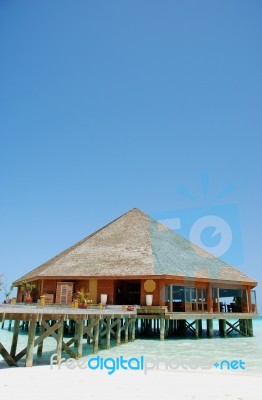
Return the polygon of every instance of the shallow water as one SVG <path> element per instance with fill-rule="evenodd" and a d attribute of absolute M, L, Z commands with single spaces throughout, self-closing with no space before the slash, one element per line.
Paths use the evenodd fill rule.
<path fill-rule="evenodd" d="M 216 335 L 214 339 L 210 339 L 204 336 L 199 339 L 192 338 L 180 339 L 171 338 L 164 341 L 157 339 L 137 339 L 133 342 L 116 347 L 113 340 L 111 350 L 101 350 L 98 355 L 102 358 L 112 357 L 115 358 L 121 356 L 127 358 L 144 356 L 148 369 L 166 369 L 201 370 L 203 369 L 212 371 L 220 368 L 213 365 L 224 360 L 231 362 L 234 360 L 242 360 L 242 366 L 246 369 L 240 368 L 239 362 L 235 372 L 248 373 L 262 373 L 262 316 L 258 319 L 253 321 L 254 337 L 244 337 L 236 334 L 226 338 L 222 338 Z M 43 353 L 42 357 L 34 356 L 34 365 L 45 365 L 50 363 L 50 356 L 56 352 L 56 342 L 54 338 L 48 337 L 44 342 Z M 5 329 L 0 329 L 0 341 L 10 351 L 12 336 L 12 329 L 8 331 L 8 321 L 5 321 Z M 17 352 L 23 349 L 27 344 L 27 332 L 20 331 Z M 88 358 L 93 357 L 92 352 L 92 345 L 88 345 L 86 339 L 83 339 L 83 356 Z M 0 355 L 0 368 L 6 368 L 6 365 Z M 26 362 L 24 357 L 18 364 L 22 366 Z M 228 369 L 229 364 L 223 363 L 223 370 Z M 217 323 L 214 323 L 214 329 L 218 329 Z M 63 352 L 63 357 L 68 358 L 67 354 Z M 37 348 L 34 349 L 36 355 Z M 64 341 L 70 340 L 65 338 Z"/>

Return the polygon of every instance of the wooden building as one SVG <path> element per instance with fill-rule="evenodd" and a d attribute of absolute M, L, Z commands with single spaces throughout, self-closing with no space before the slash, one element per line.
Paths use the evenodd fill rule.
<path fill-rule="evenodd" d="M 14 285 L 18 287 L 23 280 L 34 283 L 36 287 L 32 295 L 35 302 L 39 299 L 40 295 L 46 295 L 46 303 L 71 304 L 73 293 L 83 287 L 89 292 L 93 303 L 99 303 L 101 294 L 107 294 L 107 304 L 116 305 L 126 304 L 146 305 L 146 294 L 153 294 L 153 306 L 168 306 L 168 311 L 172 313 L 223 313 L 227 312 L 248 313 L 252 314 L 257 312 L 255 294 L 256 281 L 223 261 L 213 256 L 157 221 L 137 209 L 133 209 L 53 258 L 15 281 Z M 23 300 L 21 292 L 18 288 L 18 302 Z"/>

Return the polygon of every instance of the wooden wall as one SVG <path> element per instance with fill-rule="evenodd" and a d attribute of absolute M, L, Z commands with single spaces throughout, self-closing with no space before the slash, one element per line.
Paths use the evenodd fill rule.
<path fill-rule="evenodd" d="M 153 279 L 156 284 L 156 289 L 152 292 L 153 296 L 153 305 L 165 305 L 165 286 L 173 284 L 177 285 L 194 287 L 199 288 L 207 288 L 207 295 L 208 311 L 213 312 L 212 287 L 227 288 L 242 288 L 246 290 L 247 298 L 247 311 L 252 313 L 252 307 L 250 295 L 251 286 L 245 285 L 233 284 L 229 285 L 225 283 L 218 283 L 193 281 L 186 278 L 176 278 L 172 279 Z M 100 302 L 100 296 L 104 293 L 108 295 L 107 304 L 116 304 L 116 284 L 114 279 L 86 279 L 76 280 L 72 279 L 71 282 L 74 282 L 73 287 L 73 293 L 82 288 L 84 288 L 90 293 L 90 297 L 95 304 Z M 70 280 L 56 279 L 48 279 L 46 280 L 40 280 L 32 282 L 37 286 L 32 293 L 33 302 L 36 302 L 42 294 L 53 294 L 53 299 L 56 300 L 57 283 L 69 281 Z M 146 294 L 150 292 L 145 291 L 144 284 L 147 279 L 152 280 L 150 277 L 140 280 L 140 305 L 146 305 Z M 23 302 L 23 297 L 19 287 L 18 289 L 17 296 L 17 302 Z"/>
<path fill-rule="evenodd" d="M 141 282 L 140 291 L 141 289 L 140 296 L 140 305 L 146 305 L 146 294 L 153 294 L 153 304 L 151 305 L 160 305 L 160 280 L 153 279 L 156 284 L 156 287 L 154 291 L 152 292 L 147 292 L 144 287 L 144 283 L 146 282 L 146 279 L 142 279 Z"/>
<path fill-rule="evenodd" d="M 114 289 L 115 287 L 113 278 L 111 281 L 111 279 L 109 280 L 98 280 L 97 295 L 97 302 L 100 303 L 100 295 L 103 294 L 107 294 L 108 296 L 107 300 L 107 304 L 114 304 Z"/>

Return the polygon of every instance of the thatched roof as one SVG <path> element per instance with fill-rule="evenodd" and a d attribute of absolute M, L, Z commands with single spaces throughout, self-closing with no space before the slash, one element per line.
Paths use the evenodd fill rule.
<path fill-rule="evenodd" d="M 197 278 L 214 279 L 237 282 L 249 283 L 255 286 L 256 282 L 246 275 L 196 246 L 181 236 L 137 209 L 133 209 L 37 268 L 17 280 L 14 284 L 18 285 L 22 280 L 30 280 L 50 278 L 103 277 L 120 277 L 168 275 Z"/>

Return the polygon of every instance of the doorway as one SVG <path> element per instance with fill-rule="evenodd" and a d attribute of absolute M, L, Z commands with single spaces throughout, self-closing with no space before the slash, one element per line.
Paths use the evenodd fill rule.
<path fill-rule="evenodd" d="M 140 303 L 140 281 L 119 280 L 115 282 L 115 293 L 116 305 L 139 305 Z"/>

